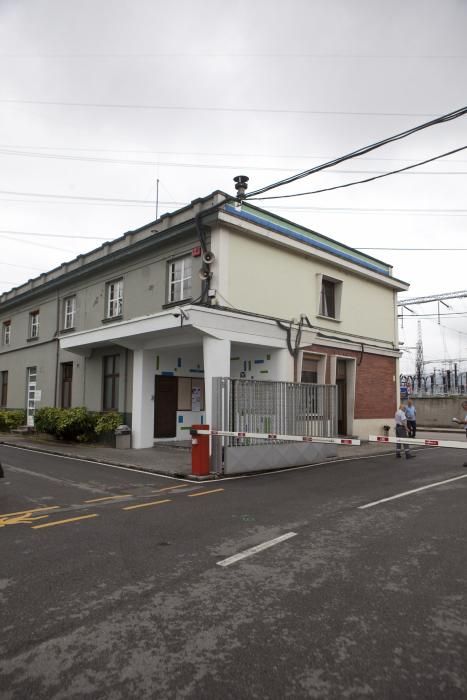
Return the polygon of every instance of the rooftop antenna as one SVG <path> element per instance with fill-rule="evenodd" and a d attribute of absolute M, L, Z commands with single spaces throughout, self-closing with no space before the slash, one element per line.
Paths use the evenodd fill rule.
<path fill-rule="evenodd" d="M 158 219 L 158 215 L 159 199 L 159 178 L 157 178 L 156 183 L 156 220 Z"/>
<path fill-rule="evenodd" d="M 246 195 L 246 191 L 248 186 L 249 177 L 245 175 L 240 175 L 233 178 L 235 184 L 235 188 L 237 191 L 237 199 L 241 201 L 241 200 L 245 199 Z"/>

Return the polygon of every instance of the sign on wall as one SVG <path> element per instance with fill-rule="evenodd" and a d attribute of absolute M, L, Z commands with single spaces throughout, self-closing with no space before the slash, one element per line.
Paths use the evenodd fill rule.
<path fill-rule="evenodd" d="M 192 386 L 192 406 L 191 410 L 194 411 L 200 411 L 201 409 L 201 387 L 199 386 Z"/>

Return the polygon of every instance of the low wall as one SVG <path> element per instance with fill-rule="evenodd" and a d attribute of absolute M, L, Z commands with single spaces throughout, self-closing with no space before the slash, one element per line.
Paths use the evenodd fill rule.
<path fill-rule="evenodd" d="M 467 400 L 467 395 L 463 396 L 441 397 L 436 396 L 432 397 L 414 398 L 414 402 L 417 413 L 417 425 L 425 427 L 443 427 L 456 428 L 456 424 L 452 420 L 453 416 L 462 420 L 467 412 L 462 407 L 462 403 Z"/>
<path fill-rule="evenodd" d="M 323 461 L 330 457 L 335 457 L 337 453 L 336 445 L 323 443 L 308 444 L 304 443 L 282 443 L 278 444 L 226 447 L 224 454 L 224 474 L 242 473 L 296 466 L 301 466 Z"/>

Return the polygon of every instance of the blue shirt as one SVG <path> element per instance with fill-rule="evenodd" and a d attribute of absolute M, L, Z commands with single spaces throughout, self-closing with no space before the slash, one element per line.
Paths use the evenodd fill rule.
<path fill-rule="evenodd" d="M 416 417 L 416 410 L 414 406 L 407 406 L 405 410 L 407 420 L 413 421 Z"/>

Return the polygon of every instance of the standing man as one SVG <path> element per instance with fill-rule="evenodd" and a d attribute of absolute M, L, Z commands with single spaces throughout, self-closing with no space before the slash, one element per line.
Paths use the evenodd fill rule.
<path fill-rule="evenodd" d="M 405 407 L 402 402 L 395 414 L 395 421 L 396 437 L 403 438 L 407 438 L 407 419 L 405 411 Z M 406 459 L 414 458 L 416 456 L 412 454 L 411 455 L 409 445 L 404 443 L 403 448 L 405 453 Z M 401 458 L 401 443 L 396 443 L 396 458 Z"/>
<path fill-rule="evenodd" d="M 413 399 L 409 399 L 405 411 L 407 422 L 407 430 L 409 438 L 416 438 L 416 409 L 412 400 Z"/>
<path fill-rule="evenodd" d="M 466 439 L 467 439 L 467 401 L 463 401 L 462 404 L 462 408 L 465 414 L 464 416 L 464 420 L 463 421 L 453 417 L 453 421 L 460 424 L 464 426 Z M 463 463 L 463 467 L 467 467 L 467 461 Z"/>
<path fill-rule="evenodd" d="M 467 401 L 463 401 L 462 404 L 462 408 L 465 413 L 464 419 L 462 420 L 455 418 L 451 419 L 455 422 L 463 426 L 465 430 L 466 438 L 467 440 Z"/>

